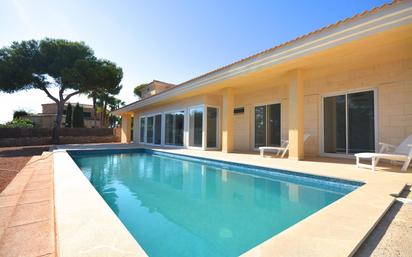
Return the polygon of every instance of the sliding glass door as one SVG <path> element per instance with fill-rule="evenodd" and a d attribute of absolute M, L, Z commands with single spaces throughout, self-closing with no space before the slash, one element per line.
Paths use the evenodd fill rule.
<path fill-rule="evenodd" d="M 141 117 L 140 120 L 140 142 L 143 143 L 145 142 L 145 117 Z"/>
<path fill-rule="evenodd" d="M 207 126 L 207 143 L 206 147 L 209 148 L 217 148 L 218 146 L 218 108 L 212 107 L 207 107 L 207 122 L 206 120 Z"/>
<path fill-rule="evenodd" d="M 189 109 L 189 146 L 196 147 L 202 147 L 203 137 L 203 114 L 204 110 L 203 106 L 199 107 L 196 107 Z"/>
<path fill-rule="evenodd" d="M 154 116 L 155 121 L 153 122 L 155 123 L 154 130 L 154 144 L 160 145 L 161 144 L 162 128 L 162 116 L 161 114 L 157 114 L 159 115 Z"/>
<path fill-rule="evenodd" d="M 254 147 L 257 148 L 261 146 L 265 146 L 266 144 L 266 120 L 267 122 L 266 115 L 266 106 L 258 106 L 256 107 L 255 108 L 255 114 L 254 139 L 255 137 L 254 143 Z"/>
<path fill-rule="evenodd" d="M 178 112 L 174 112 L 165 114 L 165 144 L 168 145 L 183 146 L 184 123 L 184 111 L 176 111 Z"/>
<path fill-rule="evenodd" d="M 281 141 L 281 104 L 271 104 L 269 105 L 263 105 L 255 107 L 254 128 L 254 147 L 257 148 L 263 146 L 279 146 Z"/>
<path fill-rule="evenodd" d="M 159 145 L 182 146 L 195 147 L 205 149 L 219 148 L 219 108 L 205 105 L 199 105 L 201 106 L 189 107 L 184 110 L 178 111 L 155 114 L 151 114 L 140 118 L 140 143 Z M 187 120 L 188 124 L 184 124 Z M 185 139 L 185 135 L 189 136 Z"/>
<path fill-rule="evenodd" d="M 159 114 L 158 115 L 145 117 L 141 117 L 140 120 L 140 142 L 142 143 L 155 144 L 161 145 L 162 128 L 162 116 L 163 115 Z"/>
<path fill-rule="evenodd" d="M 147 126 L 146 143 L 153 144 L 154 125 L 154 118 L 152 115 L 151 117 L 147 117 Z"/>
<path fill-rule="evenodd" d="M 323 98 L 323 129 L 324 127 L 323 138 L 324 143 L 323 147 L 325 153 L 329 153 L 352 154 L 360 152 L 375 152 L 375 106 L 374 91 L 365 91 L 363 92 L 350 93 L 327 97 Z"/>

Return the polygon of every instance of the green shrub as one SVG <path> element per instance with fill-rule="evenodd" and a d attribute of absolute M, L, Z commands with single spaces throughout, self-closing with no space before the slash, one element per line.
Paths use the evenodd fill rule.
<path fill-rule="evenodd" d="M 20 119 L 15 119 L 11 121 L 4 124 L 0 124 L 0 128 L 33 128 L 34 126 L 33 122 L 31 120 L 27 119 L 22 119 L 18 118 Z"/>

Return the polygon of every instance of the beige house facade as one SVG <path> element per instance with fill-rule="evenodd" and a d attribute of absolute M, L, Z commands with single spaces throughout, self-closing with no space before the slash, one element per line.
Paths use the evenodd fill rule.
<path fill-rule="evenodd" d="M 146 98 L 154 95 L 171 88 L 175 86 L 174 84 L 164 82 L 157 80 L 153 80 L 152 82 L 145 84 L 140 87 L 141 97 L 141 99 L 145 99 Z"/>
<path fill-rule="evenodd" d="M 57 114 L 57 103 L 48 103 L 46 104 L 42 104 L 42 113 L 28 115 L 26 118 L 31 120 L 36 128 L 52 128 L 55 122 Z M 96 121 L 95 119 L 93 110 L 93 106 L 88 104 L 79 104 L 83 109 L 84 128 L 91 128 L 95 127 L 95 122 L 99 126 L 100 121 L 100 117 L 96 115 Z M 61 127 L 65 127 L 66 113 L 68 103 L 64 107 Z M 76 104 L 71 102 L 72 107 L 74 108 Z"/>
<path fill-rule="evenodd" d="M 113 113 L 122 115 L 122 142 L 130 144 L 132 119 L 134 119 L 133 143 L 167 147 L 180 147 L 204 150 L 220 150 L 224 152 L 254 152 L 261 146 L 278 146 L 284 140 L 289 140 L 289 158 L 298 160 L 308 156 L 352 157 L 356 152 L 374 152 L 379 150 L 379 141 L 397 145 L 412 132 L 412 1 L 396 1 L 352 17 L 200 76 L 120 108 Z M 303 142 L 304 134 L 310 134 L 309 140 Z"/>

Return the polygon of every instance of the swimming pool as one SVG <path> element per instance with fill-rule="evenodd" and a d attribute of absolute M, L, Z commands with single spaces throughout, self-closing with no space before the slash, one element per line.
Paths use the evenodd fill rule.
<path fill-rule="evenodd" d="M 285 171 L 191 157 L 143 149 L 125 150 L 68 151 L 88 179 L 147 253 L 150 256 L 237 256 L 293 225 L 359 187 L 361 183 L 301 174 Z"/>

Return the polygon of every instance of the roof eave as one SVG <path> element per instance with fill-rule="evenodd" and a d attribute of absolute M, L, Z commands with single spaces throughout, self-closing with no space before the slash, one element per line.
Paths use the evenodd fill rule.
<path fill-rule="evenodd" d="M 376 33 L 407 24 L 412 23 L 412 1 L 407 1 L 399 4 L 354 20 L 349 22 L 342 21 L 338 26 L 329 29 L 319 33 L 315 33 L 306 37 L 297 39 L 291 43 L 281 45 L 268 52 L 265 51 L 253 58 L 243 60 L 208 74 L 188 81 L 146 99 L 137 101 L 114 111 L 113 114 L 120 115 L 123 113 L 129 113 L 148 105 L 197 89 L 241 75 L 268 67 L 277 64 L 295 59 L 339 45 Z"/>

